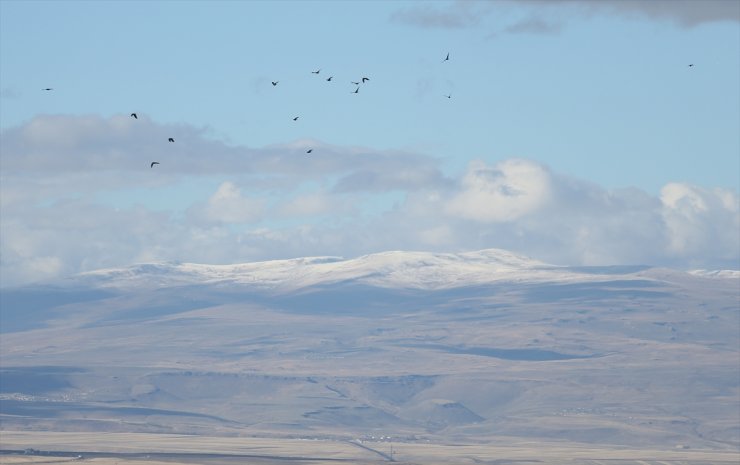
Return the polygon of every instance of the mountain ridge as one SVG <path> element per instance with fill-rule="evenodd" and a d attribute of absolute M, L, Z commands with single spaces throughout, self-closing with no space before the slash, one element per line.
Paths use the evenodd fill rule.
<path fill-rule="evenodd" d="M 441 253 L 410 251 L 387 251 L 350 258 L 335 256 L 320 256 L 230 264 L 203 264 L 183 262 L 165 262 L 141 263 L 128 266 L 89 271 L 51 281 L 48 284 L 64 287 L 80 285 L 108 288 L 125 288 L 134 286 L 148 288 L 194 284 L 214 284 L 250 286 L 266 289 L 290 291 L 312 286 L 351 282 L 384 288 L 447 289 L 504 282 L 546 282 L 599 281 L 620 276 L 630 279 L 653 279 L 671 276 L 675 279 L 694 277 L 711 279 L 722 278 L 737 278 L 740 273 L 733 270 L 708 270 L 684 271 L 646 266 L 566 266 L 554 265 L 501 249 L 484 249 L 479 251 L 455 253 Z"/>

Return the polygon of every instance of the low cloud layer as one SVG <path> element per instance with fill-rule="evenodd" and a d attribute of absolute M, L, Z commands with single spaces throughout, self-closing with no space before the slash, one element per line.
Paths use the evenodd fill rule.
<path fill-rule="evenodd" d="M 4 287 L 95 269 L 141 262 L 172 261 L 230 263 L 314 255 L 354 256 L 387 250 L 463 251 L 494 247 L 512 250 L 552 263 L 578 265 L 646 264 L 688 268 L 737 268 L 740 257 L 740 201 L 735 191 L 670 182 L 656 196 L 634 188 L 612 190 L 558 173 L 555 169 L 527 159 L 508 159 L 493 163 L 473 160 L 462 174 L 452 176 L 442 173 L 439 160 L 420 154 L 334 146 L 316 141 L 296 141 L 279 146 L 251 148 L 226 145 L 208 138 L 208 131 L 187 126 L 171 127 L 141 117 L 136 127 L 124 116 L 111 117 L 41 116 L 22 126 L 3 131 L 0 164 L 0 278 Z M 109 192 L 159 192 L 167 190 L 191 199 L 176 209 L 163 200 L 155 209 L 144 200 L 121 206 L 106 199 Z M 190 184 L 208 178 L 211 188 L 196 190 Z M 311 158 L 304 156 L 307 143 L 315 148 Z M 155 159 L 162 163 L 151 170 L 148 162 Z M 176 144 L 166 142 L 169 134 L 175 133 Z"/>
<path fill-rule="evenodd" d="M 154 161 L 160 162 L 156 169 L 162 177 L 181 177 L 191 175 L 252 175 L 264 180 L 271 177 L 294 182 L 295 178 L 319 180 L 328 175 L 343 176 L 344 182 L 338 186 L 343 190 L 388 190 L 445 181 L 434 159 L 407 152 L 370 150 L 359 147 L 338 147 L 312 140 L 301 140 L 257 149 L 239 146 L 232 146 L 211 138 L 208 128 L 157 123 L 140 113 L 138 120 L 122 114 L 107 118 L 96 115 L 40 115 L 23 125 L 3 130 L 0 150 L 3 154 L 2 165 L 4 174 L 99 173 L 109 171 L 138 175 Z M 310 157 L 305 154 L 308 148 L 314 149 Z M 385 172 L 391 176 L 377 176 Z M 167 142 L 172 137 L 175 143 Z"/>

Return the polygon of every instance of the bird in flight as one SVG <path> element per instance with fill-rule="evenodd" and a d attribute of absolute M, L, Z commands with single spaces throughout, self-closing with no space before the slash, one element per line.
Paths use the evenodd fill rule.
<path fill-rule="evenodd" d="M 271 83 L 273 86 L 277 86 L 277 85 L 279 81 L 271 81 Z"/>
<path fill-rule="evenodd" d="M 450 99 L 451 99 L 451 94 L 447 94 L 443 96 L 447 98 Z"/>
<path fill-rule="evenodd" d="M 351 81 L 352 84 L 356 85 L 360 85 L 360 82 Z"/>
<path fill-rule="evenodd" d="M 308 149 L 306 153 L 308 154 L 312 153 L 312 149 Z"/>
<path fill-rule="evenodd" d="M 131 113 L 130 117 L 133 117 L 134 119 L 138 119 L 138 117 L 136 113 Z"/>
<path fill-rule="evenodd" d="M 357 89 L 351 93 L 357 94 L 359 91 L 359 87 L 357 87 Z"/>
<path fill-rule="evenodd" d="M 364 77 L 361 79 L 362 83 L 366 83 L 365 82 L 370 80 L 368 79 L 370 78 Z"/>
<path fill-rule="evenodd" d="M 449 52 L 448 52 L 445 59 L 444 58 L 443 62 L 445 61 L 449 61 L 450 56 Z"/>
<path fill-rule="evenodd" d="M 331 76 L 327 78 L 326 81 L 331 81 L 333 78 L 333 76 Z"/>
<path fill-rule="evenodd" d="M 693 67 L 694 66 L 693 62 L 692 64 L 689 64 L 688 67 Z"/>
<path fill-rule="evenodd" d="M 152 163 L 151 161 L 150 168 L 153 168 L 155 164 L 156 165 L 160 164 L 159 162 L 155 161 L 153 161 Z"/>
<path fill-rule="evenodd" d="M 299 118 L 299 116 L 297 116 L 293 118 L 293 121 L 297 121 Z"/>
<path fill-rule="evenodd" d="M 168 138 L 168 141 L 172 143 L 176 142 L 175 141 L 174 138 L 170 138 L 172 137 Z"/>
<path fill-rule="evenodd" d="M 51 91 L 54 89 L 52 88 L 45 88 L 41 90 L 47 91 Z"/>
<path fill-rule="evenodd" d="M 315 71 L 312 71 L 312 74 L 319 74 L 321 70 L 322 69 L 319 69 Z"/>

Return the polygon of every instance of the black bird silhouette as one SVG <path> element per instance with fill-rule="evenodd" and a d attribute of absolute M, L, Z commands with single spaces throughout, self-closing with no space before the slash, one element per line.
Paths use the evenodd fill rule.
<path fill-rule="evenodd" d="M 297 116 L 293 118 L 293 121 L 297 121 L 299 118 L 299 116 Z"/>
<path fill-rule="evenodd" d="M 443 96 L 447 97 L 445 98 L 451 99 L 451 94 L 448 94 Z"/>
<path fill-rule="evenodd" d="M 692 67 L 695 65 L 693 64 L 689 64 L 688 67 Z"/>
<path fill-rule="evenodd" d="M 54 89 L 52 88 L 45 88 L 41 90 L 47 91 L 51 91 Z"/>
<path fill-rule="evenodd" d="M 308 149 L 306 153 L 308 154 L 312 153 L 312 149 Z"/>
<path fill-rule="evenodd" d="M 359 87 L 354 91 L 351 93 L 357 94 L 359 91 Z"/>
<path fill-rule="evenodd" d="M 333 76 L 330 76 L 330 77 L 325 80 L 327 81 L 331 81 L 333 78 Z"/>
<path fill-rule="evenodd" d="M 138 117 L 136 113 L 131 113 L 131 115 L 129 115 L 135 119 L 138 119 Z"/>
<path fill-rule="evenodd" d="M 271 82 L 273 86 L 277 86 L 277 85 L 279 81 L 271 81 Z"/>
<path fill-rule="evenodd" d="M 153 161 L 152 163 L 151 161 L 150 168 L 153 168 L 154 164 L 155 165 L 161 164 L 159 162 L 155 161 Z"/>
<path fill-rule="evenodd" d="M 360 82 L 351 81 L 352 84 L 356 85 L 360 85 Z"/>
<path fill-rule="evenodd" d="M 321 70 L 322 69 L 319 69 L 315 71 L 312 71 L 312 74 L 319 74 Z"/>
<path fill-rule="evenodd" d="M 369 81 L 369 78 L 365 77 L 363 77 L 361 81 L 363 82 L 361 83 L 366 83 L 364 82 Z"/>
<path fill-rule="evenodd" d="M 168 138 L 168 141 L 172 143 L 176 142 L 174 140 L 174 138 L 170 138 L 172 137 Z"/>
<path fill-rule="evenodd" d="M 443 61 L 443 62 L 445 61 L 449 61 L 450 55 L 451 54 L 447 53 L 446 57 Z"/>

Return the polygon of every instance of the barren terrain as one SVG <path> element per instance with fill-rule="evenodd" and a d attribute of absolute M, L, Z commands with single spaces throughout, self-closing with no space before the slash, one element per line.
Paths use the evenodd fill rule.
<path fill-rule="evenodd" d="M 240 458 L 181 454 L 218 454 L 251 456 L 248 463 L 329 462 L 373 463 L 392 460 L 414 463 L 736 463 L 740 446 L 740 323 L 738 301 L 740 282 L 734 273 L 693 273 L 645 267 L 558 268 L 494 251 L 462 256 L 394 253 L 349 262 L 327 258 L 245 265 L 238 268 L 179 265 L 149 265 L 82 275 L 62 282 L 3 290 L 0 325 L 0 449 L 78 452 L 93 463 L 142 462 L 219 463 Z M 3 455 L 3 463 L 71 458 Z M 169 456 L 93 456 L 105 452 L 128 453 L 165 453 Z"/>

